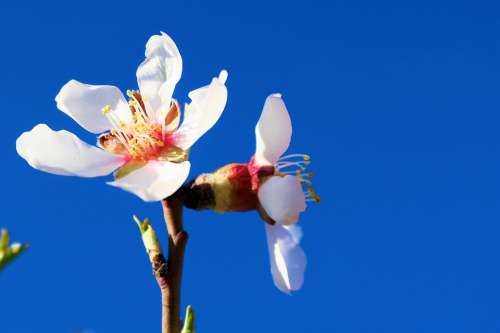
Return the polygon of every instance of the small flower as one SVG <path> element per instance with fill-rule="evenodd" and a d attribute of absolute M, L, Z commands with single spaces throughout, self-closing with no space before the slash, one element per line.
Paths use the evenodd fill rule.
<path fill-rule="evenodd" d="M 266 232 L 271 264 L 271 271 L 275 285 L 283 292 L 288 293 L 301 288 L 306 264 L 306 257 L 299 244 L 302 236 L 301 228 L 296 225 L 300 215 L 306 208 L 306 202 L 312 201 L 319 202 L 319 197 L 310 186 L 313 174 L 306 172 L 306 168 L 311 162 L 310 156 L 302 154 L 294 154 L 283 156 L 291 141 L 292 127 L 290 117 L 280 94 L 273 94 L 268 97 L 255 130 L 256 138 L 256 152 L 249 163 L 227 165 L 210 174 L 202 174 L 189 185 L 186 192 L 185 206 L 196 209 L 212 209 L 219 212 L 257 210 L 266 224 Z"/>
<path fill-rule="evenodd" d="M 97 144 L 99 148 L 87 144 L 71 133 L 63 130 L 54 131 L 44 124 L 37 125 L 31 131 L 23 133 L 16 141 L 17 152 L 35 169 L 55 174 L 85 177 L 105 176 L 114 171 L 115 181 L 107 183 L 133 193 L 146 201 L 158 201 L 173 194 L 184 182 L 190 172 L 188 153 L 191 146 L 216 123 L 224 109 L 227 98 L 226 82 L 227 72 L 222 70 L 218 78 L 214 78 L 210 84 L 188 93 L 192 102 L 185 105 L 183 121 L 180 125 L 180 105 L 171 97 L 182 72 L 182 60 L 176 45 L 167 34 L 151 36 L 146 45 L 145 59 L 137 68 L 138 91 L 127 91 L 128 102 L 117 87 L 102 85 L 89 85 L 73 80 L 64 85 L 56 98 L 57 107 L 90 133 L 100 134 Z"/>

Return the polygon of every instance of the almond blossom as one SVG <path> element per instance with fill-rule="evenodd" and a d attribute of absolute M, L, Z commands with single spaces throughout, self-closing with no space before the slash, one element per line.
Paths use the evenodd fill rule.
<path fill-rule="evenodd" d="M 306 166 L 310 164 L 310 156 L 303 154 L 294 154 L 283 156 L 290 144 L 292 132 L 291 120 L 280 94 L 275 94 L 268 97 L 255 130 L 256 138 L 256 152 L 249 166 L 252 175 L 257 175 L 253 180 L 257 193 L 259 204 L 258 211 L 266 221 L 271 220 L 275 222 L 274 224 L 267 223 L 265 226 L 273 280 L 278 289 L 284 292 L 289 293 L 302 287 L 307 260 L 304 252 L 299 245 L 302 234 L 300 227 L 296 225 L 299 219 L 300 213 L 306 209 L 306 201 L 313 201 L 320 202 L 312 187 L 308 187 L 305 194 L 303 188 L 311 184 L 312 173 L 305 173 Z"/>
<path fill-rule="evenodd" d="M 294 154 L 283 156 L 291 142 L 292 128 L 290 117 L 280 94 L 274 94 L 267 97 L 262 113 L 255 129 L 256 141 L 256 152 L 249 163 L 234 163 L 226 165 L 212 173 L 200 175 L 188 185 L 184 204 L 188 207 L 196 209 L 210 209 L 220 212 L 257 210 L 264 221 L 273 279 L 277 288 L 286 293 L 290 293 L 302 287 L 306 265 L 306 255 L 299 245 L 303 233 L 297 224 L 300 215 L 306 208 L 306 203 L 313 201 L 319 203 L 320 199 L 311 187 L 313 174 L 305 172 L 306 168 L 311 162 L 310 156 L 303 154 Z"/>
<path fill-rule="evenodd" d="M 190 92 L 191 102 L 185 105 L 183 121 L 180 125 L 181 109 L 178 102 L 172 98 L 174 89 L 182 74 L 182 58 L 173 40 L 164 33 L 150 37 L 146 45 L 145 58 L 136 71 L 139 91 L 127 91 L 128 101 L 117 87 L 105 85 L 89 85 L 73 80 L 64 85 L 56 97 L 57 107 L 90 133 L 99 134 L 96 147 L 83 142 L 74 134 L 64 130 L 54 131 L 45 124 L 36 125 L 32 130 L 22 134 L 16 141 L 16 150 L 33 168 L 53 174 L 86 177 L 106 176 L 114 171 L 115 180 L 107 183 L 133 193 L 145 201 L 158 201 L 173 194 L 186 181 L 190 168 L 188 154 L 190 147 L 217 122 L 223 111 L 227 100 L 227 90 L 225 86 L 227 73 L 224 69 L 210 84 Z"/>

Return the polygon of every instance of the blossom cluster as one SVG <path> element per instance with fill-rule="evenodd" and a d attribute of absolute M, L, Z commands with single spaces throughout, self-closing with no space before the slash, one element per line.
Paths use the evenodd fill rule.
<path fill-rule="evenodd" d="M 32 168 L 58 175 L 89 177 L 105 176 L 113 173 L 114 180 L 107 183 L 132 193 L 146 201 L 159 201 L 172 195 L 181 188 L 185 193 L 184 206 L 195 209 L 210 209 L 220 212 L 257 210 L 264 221 L 274 282 L 279 289 L 287 293 L 301 288 L 306 264 L 306 257 L 299 244 L 302 236 L 301 229 L 296 225 L 309 200 L 319 202 L 319 198 L 310 186 L 312 174 L 305 171 L 311 161 L 309 155 L 299 154 L 284 155 L 291 141 L 292 127 L 289 114 L 280 94 L 272 94 L 266 100 L 262 113 L 255 129 L 256 150 L 248 163 L 232 163 L 208 174 L 202 174 L 184 186 L 190 172 L 189 152 L 192 145 L 218 121 L 226 105 L 228 93 L 225 85 L 228 74 L 224 69 L 209 84 L 188 93 L 190 100 L 183 109 L 173 95 L 175 87 L 181 78 L 183 65 L 180 53 L 174 41 L 165 32 L 150 38 L 146 45 L 145 58 L 136 71 L 138 90 L 128 90 L 125 95 L 117 87 L 106 85 L 91 85 L 72 80 L 65 84 L 55 98 L 58 109 L 70 117 L 84 129 L 98 136 L 96 146 L 85 143 L 74 134 L 64 130 L 55 131 L 45 124 L 38 124 L 30 131 L 23 133 L 16 141 L 17 152 Z"/>

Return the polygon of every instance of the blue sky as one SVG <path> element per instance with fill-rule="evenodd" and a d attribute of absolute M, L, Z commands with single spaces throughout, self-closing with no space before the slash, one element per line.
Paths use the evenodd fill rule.
<path fill-rule="evenodd" d="M 499 10 L 498 1 L 312 1 L 301 2 L 281 1 L 163 1 L 119 2 L 81 1 L 0 3 L 2 123 L 3 167 L 2 226 L 8 227 L 16 240 L 29 242 L 32 248 L 0 276 L 0 316 L 2 333 L 68 333 L 86 329 L 96 333 L 159 332 L 160 297 L 131 213 L 150 217 L 158 230 L 162 225 L 160 204 L 151 204 L 104 184 L 105 178 L 87 179 L 54 176 L 33 170 L 15 152 L 15 137 L 42 121 L 57 129 L 70 129 L 91 144 L 95 139 L 57 109 L 53 99 L 63 84 L 73 78 L 92 84 L 115 84 L 124 90 L 136 88 L 135 69 L 142 60 L 147 37 L 162 30 L 173 36 L 184 58 L 184 73 L 174 95 L 184 103 L 188 91 L 205 84 L 224 67 L 229 71 L 227 108 L 220 121 L 192 150 L 192 176 L 227 163 L 247 161 L 254 150 L 253 130 L 267 94 L 281 91 L 293 119 L 294 135 L 290 151 L 312 154 L 316 189 L 324 201 L 319 205 L 310 205 L 301 222 L 305 235 L 303 243 L 309 262 L 304 289 L 290 297 L 279 292 L 271 281 L 263 226 L 256 213 L 228 214 L 185 212 L 186 229 L 190 232 L 183 285 L 183 302 L 196 308 L 199 333 L 291 332 L 386 333 L 497 332 L 500 328 L 500 271 L 498 264 L 500 226 L 499 87 Z"/>

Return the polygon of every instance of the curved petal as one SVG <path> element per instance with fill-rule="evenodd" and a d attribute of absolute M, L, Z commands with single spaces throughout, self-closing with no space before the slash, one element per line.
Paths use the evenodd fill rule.
<path fill-rule="evenodd" d="M 167 133 L 173 133 L 179 126 L 181 113 L 180 111 L 180 107 L 178 103 L 175 99 L 172 99 L 172 102 L 171 107 L 167 113 L 164 120 L 163 119 L 164 127 L 164 131 Z"/>
<path fill-rule="evenodd" d="M 147 41 L 145 54 L 146 58 L 139 66 L 136 73 L 139 87 L 142 96 L 146 98 L 149 110 L 158 121 L 159 123 L 163 117 L 161 113 L 167 113 L 175 86 L 180 79 L 182 72 L 182 58 L 176 45 L 172 39 L 166 34 L 162 32 L 161 35 L 154 35 Z"/>
<path fill-rule="evenodd" d="M 280 157 L 287 150 L 291 140 L 292 130 L 291 120 L 286 107 L 282 99 L 280 94 L 271 94 L 266 100 L 260 117 L 255 129 L 256 139 L 256 147 L 255 160 L 258 165 L 270 165 L 275 164 Z"/>
<path fill-rule="evenodd" d="M 194 90 L 189 93 L 192 102 L 186 105 L 184 119 L 181 125 L 175 135 L 176 145 L 185 150 L 189 149 L 193 144 L 217 122 L 223 112 L 227 99 L 227 90 L 225 83 L 227 76 L 227 71 L 224 70 L 220 72 L 218 79 L 214 77 L 210 85 Z"/>
<path fill-rule="evenodd" d="M 307 260 L 304 252 L 299 245 L 302 234 L 300 227 L 296 226 L 292 226 L 270 225 L 266 223 L 265 226 L 269 253 L 270 257 L 271 271 L 275 285 L 279 289 L 283 292 L 289 294 L 293 291 L 299 290 L 302 286 L 304 281 L 304 274 L 307 263 Z"/>
<path fill-rule="evenodd" d="M 106 133 L 99 136 L 97 142 L 97 146 L 110 153 L 121 155 L 127 155 L 130 153 L 129 152 L 126 146 L 119 140 L 115 134 L 111 133 Z"/>
<path fill-rule="evenodd" d="M 122 157 L 117 155 L 111 154 L 96 147 L 90 145 L 82 141 L 76 135 L 64 130 L 58 131 L 54 131 L 44 124 L 39 124 L 30 131 L 22 134 L 16 141 L 16 149 L 19 155 L 28 162 L 30 166 L 39 170 L 59 175 L 67 175 L 85 177 L 90 177 L 103 176 L 109 174 L 125 162 Z"/>
<path fill-rule="evenodd" d="M 287 175 L 283 177 L 279 176 L 273 176 L 266 180 L 260 187 L 258 191 L 258 198 L 260 203 L 268 215 L 277 223 L 283 225 L 289 225 L 298 222 L 299 214 L 306 209 L 305 196 L 303 192 L 302 186 L 299 180 L 296 176 Z"/>
<path fill-rule="evenodd" d="M 181 163 L 175 163 L 164 161 L 150 161 L 143 167 L 134 171 L 127 175 L 108 184 L 122 189 L 135 194 L 145 201 L 159 201 L 171 195 L 182 186 L 188 176 L 190 168 L 189 161 Z"/>
<path fill-rule="evenodd" d="M 104 132 L 110 129 L 111 125 L 107 117 L 103 114 L 102 110 L 105 106 L 109 105 L 122 122 L 130 122 L 131 116 L 128 105 L 123 95 L 119 89 L 113 86 L 99 85 L 90 85 L 79 82 L 75 80 L 71 80 L 62 87 L 55 99 L 57 103 L 57 107 L 77 122 L 81 126 L 88 131 L 97 134 Z"/>

